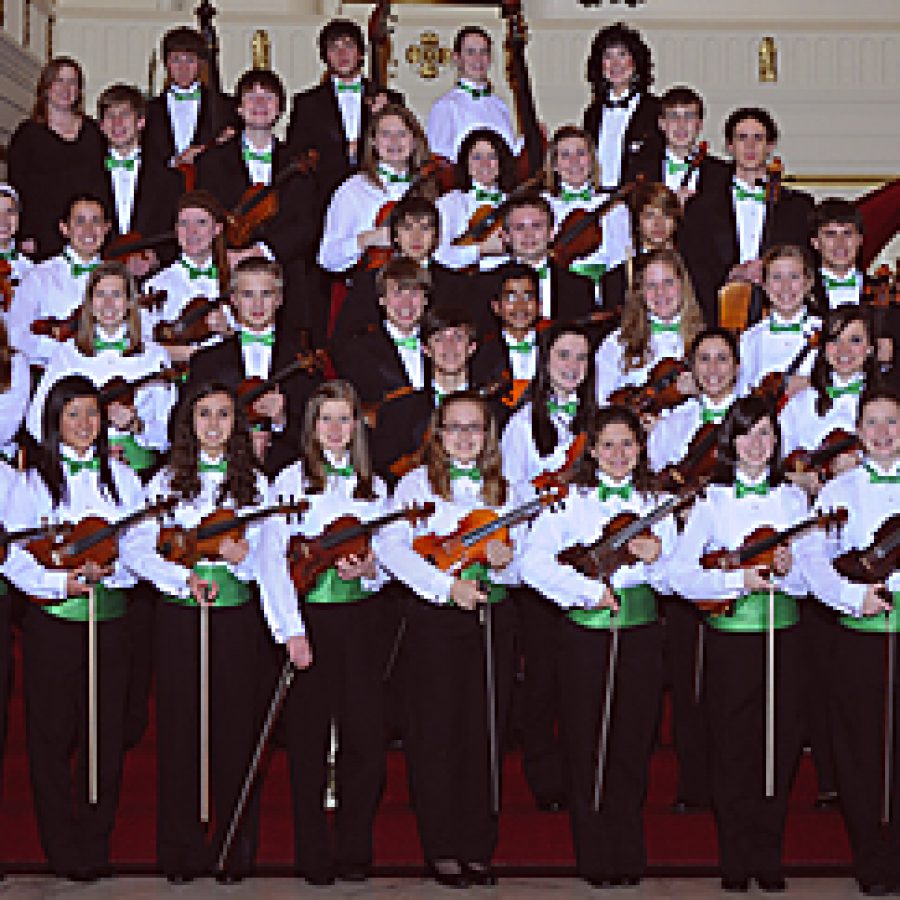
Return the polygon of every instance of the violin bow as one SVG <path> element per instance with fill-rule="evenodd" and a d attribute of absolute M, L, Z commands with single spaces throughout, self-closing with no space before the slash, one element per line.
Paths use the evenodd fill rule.
<path fill-rule="evenodd" d="M 485 663 L 488 740 L 490 759 L 490 789 L 491 813 L 495 816 L 499 814 L 500 806 L 500 788 L 497 725 L 497 708 L 493 630 L 493 613 L 491 607 L 489 582 L 479 582 L 479 587 L 488 597 L 487 601 L 481 606 L 479 614 L 483 629 L 485 649 Z"/>
<path fill-rule="evenodd" d="M 607 673 L 598 743 L 598 757 L 594 783 L 593 808 L 595 813 L 599 812 L 602 805 L 605 785 L 606 762 L 608 755 L 609 739 L 611 728 L 611 718 L 618 662 L 619 648 L 619 628 L 614 609 L 610 611 L 610 644 L 607 663 Z"/>

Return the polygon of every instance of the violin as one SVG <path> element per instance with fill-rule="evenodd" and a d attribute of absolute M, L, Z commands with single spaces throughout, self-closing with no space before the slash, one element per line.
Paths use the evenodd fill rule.
<path fill-rule="evenodd" d="M 767 373 L 756 387 L 752 389 L 751 395 L 767 398 L 776 404 L 777 411 L 781 412 L 788 401 L 786 394 L 787 385 L 790 378 L 794 376 L 808 355 L 820 345 L 821 331 L 814 331 L 808 336 L 805 344 L 792 360 L 785 370 Z"/>
<path fill-rule="evenodd" d="M 554 506 L 563 500 L 567 492 L 565 486 L 555 485 L 533 499 L 502 515 L 490 509 L 476 509 L 466 515 L 452 532 L 443 535 L 431 534 L 420 536 L 414 539 L 413 548 L 417 553 L 442 571 L 456 574 L 471 565 L 479 563 L 488 565 L 487 546 L 494 540 L 510 546 L 509 528 L 533 518 L 546 506 Z"/>
<path fill-rule="evenodd" d="M 469 220 L 467 227 L 463 232 L 450 242 L 455 246 L 470 246 L 482 243 L 501 228 L 507 211 L 511 202 L 539 187 L 543 180 L 543 176 L 539 174 L 528 179 L 513 190 L 506 199 L 495 205 L 483 204 L 476 208 Z"/>
<path fill-rule="evenodd" d="M 847 510 L 841 507 L 826 513 L 824 512 L 809 517 L 788 528 L 778 531 L 773 526 L 761 526 L 752 531 L 744 540 L 737 550 L 718 550 L 705 553 L 701 556 L 700 562 L 703 569 L 716 569 L 730 571 L 762 567 L 771 571 L 774 567 L 775 553 L 778 546 L 783 545 L 796 535 L 811 528 L 824 529 L 839 528 L 846 523 L 848 516 Z"/>
<path fill-rule="evenodd" d="M 46 525 L 39 527 L 10 532 L 0 523 L 0 564 L 5 563 L 8 553 L 9 546 L 24 541 L 30 541 L 37 538 L 55 535 L 58 529 L 55 525 Z"/>
<path fill-rule="evenodd" d="M 620 310 L 596 310 L 588 314 L 568 321 L 566 324 L 573 327 L 588 327 L 604 324 L 617 320 L 620 316 Z M 542 318 L 535 325 L 535 331 L 539 334 L 544 331 L 548 330 L 559 323 L 559 320 L 546 318 Z"/>
<path fill-rule="evenodd" d="M 693 174 L 699 167 L 707 156 L 708 150 L 708 143 L 702 140 L 686 160 L 687 168 L 683 174 L 679 185 L 680 189 L 684 189 L 688 187 L 691 178 Z"/>
<path fill-rule="evenodd" d="M 555 470 L 542 473 L 533 478 L 531 482 L 538 492 L 549 490 L 552 486 L 560 486 L 569 484 L 576 468 L 582 457 L 587 444 L 587 432 L 580 432 L 573 440 L 568 449 L 563 464 Z"/>
<path fill-rule="evenodd" d="M 222 540 L 227 537 L 238 540 L 243 537 L 246 526 L 254 521 L 274 515 L 301 516 L 309 507 L 309 501 L 302 500 L 258 509 L 244 514 L 238 514 L 232 509 L 220 508 L 205 516 L 195 528 L 187 529 L 177 525 L 161 527 L 157 540 L 157 550 L 165 559 L 192 569 L 200 559 L 216 560 L 221 558 L 220 547 Z"/>
<path fill-rule="evenodd" d="M 644 176 L 640 173 L 634 181 L 624 184 L 615 191 L 603 202 L 593 210 L 575 209 L 569 212 L 558 228 L 551 247 L 551 255 L 557 263 L 567 268 L 576 260 L 588 256 L 596 251 L 601 245 L 603 240 L 602 219 L 614 206 L 624 201 L 644 180 Z"/>
<path fill-rule="evenodd" d="M 114 377 L 104 384 L 99 393 L 99 399 L 102 404 L 120 403 L 125 406 L 134 407 L 136 391 L 142 386 L 155 381 L 166 383 L 173 383 L 181 380 L 187 375 L 189 367 L 186 363 L 178 363 L 147 374 L 131 381 L 119 376 Z"/>
<path fill-rule="evenodd" d="M 62 343 L 75 337 L 78 331 L 81 317 L 81 306 L 79 305 L 69 317 L 61 319 L 52 317 L 37 319 L 31 323 L 30 330 L 34 335 L 49 337 Z"/>
<path fill-rule="evenodd" d="M 7 312 L 9 311 L 13 297 L 14 289 L 19 283 L 18 279 L 12 277 L 12 267 L 10 262 L 4 259 L 0 259 L 0 310 Z"/>
<path fill-rule="evenodd" d="M 878 529 L 871 544 L 865 549 L 847 551 L 836 558 L 833 564 L 838 573 L 856 583 L 871 584 L 883 582 L 900 568 L 900 513 L 896 513 L 885 521 Z"/>
<path fill-rule="evenodd" d="M 349 556 L 363 557 L 369 552 L 371 534 L 393 522 L 405 519 L 413 526 L 434 514 L 435 506 L 432 501 L 395 511 L 364 523 L 354 515 L 341 516 L 328 524 L 320 535 L 311 538 L 298 534 L 290 538 L 287 557 L 292 579 L 299 595 L 305 595 L 312 590 L 320 576 L 335 565 L 339 559 Z"/>
<path fill-rule="evenodd" d="M 799 448 L 790 453 L 782 462 L 782 472 L 797 474 L 811 472 L 818 474 L 825 481 L 835 476 L 834 464 L 837 458 L 844 454 L 855 454 L 861 447 L 857 436 L 837 427 L 828 433 L 817 448 L 811 451 L 806 448 Z"/>
<path fill-rule="evenodd" d="M 612 392 L 608 400 L 608 405 L 620 405 L 628 407 L 639 413 L 657 414 L 664 409 L 669 409 L 679 405 L 689 397 L 676 386 L 679 376 L 690 370 L 687 361 L 666 357 L 655 364 L 650 372 L 646 383 L 642 386 L 627 386 Z"/>
<path fill-rule="evenodd" d="M 695 433 L 682 460 L 674 465 L 667 466 L 656 476 L 661 490 L 678 491 L 688 486 L 696 485 L 709 479 L 712 475 L 718 461 L 718 443 L 721 430 L 721 423 L 706 422 Z"/>
<path fill-rule="evenodd" d="M 207 324 L 207 316 L 229 298 L 231 292 L 226 292 L 216 298 L 196 297 L 190 300 L 176 319 L 157 323 L 153 328 L 153 337 L 156 342 L 165 345 L 188 345 L 202 342 L 212 337 L 214 333 Z"/>
<path fill-rule="evenodd" d="M 279 188 L 290 178 L 297 174 L 310 174 L 317 167 L 319 155 L 317 150 L 310 148 L 295 158 L 273 178 L 270 184 L 253 184 L 246 190 L 235 208 L 226 214 L 225 234 L 229 248 L 244 249 L 252 243 L 257 229 L 275 217 L 279 210 Z"/>
<path fill-rule="evenodd" d="M 90 562 L 101 568 L 110 567 L 118 556 L 118 535 L 123 531 L 144 518 L 163 515 L 175 506 L 176 501 L 171 498 L 166 498 L 140 509 L 112 524 L 101 516 L 88 516 L 75 523 L 66 523 L 46 529 L 46 535 L 30 541 L 25 547 L 45 568 L 74 570 Z"/>
<path fill-rule="evenodd" d="M 145 251 L 154 247 L 177 240 L 176 232 L 172 230 L 148 237 L 144 237 L 138 231 L 130 231 L 111 240 L 104 249 L 103 256 L 104 261 L 117 260 L 126 265 L 131 258 L 141 257 Z"/>
<path fill-rule="evenodd" d="M 266 422 L 266 416 L 257 413 L 253 404 L 265 394 L 299 371 L 305 371 L 308 375 L 323 371 L 327 361 L 326 351 L 318 350 L 298 353 L 292 361 L 265 379 L 258 377 L 245 378 L 238 386 L 237 393 L 239 401 L 243 407 L 250 425 L 258 425 Z"/>

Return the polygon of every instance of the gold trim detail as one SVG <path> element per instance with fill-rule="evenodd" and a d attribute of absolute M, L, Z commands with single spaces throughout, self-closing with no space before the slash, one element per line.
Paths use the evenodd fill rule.
<path fill-rule="evenodd" d="M 435 32 L 425 31 L 420 36 L 419 45 L 411 45 L 406 48 L 405 54 L 406 62 L 413 66 L 418 66 L 418 73 L 421 78 L 430 80 L 437 77 L 441 66 L 446 65 L 452 60 L 452 52 L 449 48 L 441 47 L 439 37 Z"/>

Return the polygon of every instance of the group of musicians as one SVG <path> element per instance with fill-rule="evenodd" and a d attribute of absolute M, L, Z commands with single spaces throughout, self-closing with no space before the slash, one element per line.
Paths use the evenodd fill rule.
<path fill-rule="evenodd" d="M 900 470 L 897 283 L 874 284 L 857 267 L 864 226 L 855 205 L 785 189 L 771 160 L 780 131 L 766 109 L 738 107 L 725 122 L 726 161 L 705 151 L 702 96 L 682 85 L 653 95 L 651 51 L 637 31 L 618 23 L 596 34 L 586 67 L 593 97 L 582 122 L 547 134 L 515 118 L 488 81 L 495 49 L 487 31 L 466 25 L 453 41 L 457 84 L 434 104 L 424 129 L 399 94 L 361 75 L 366 46 L 358 25 L 333 19 L 320 31 L 321 83 L 293 97 L 285 143 L 272 134 L 289 103 L 282 80 L 265 68 L 244 72 L 230 97 L 199 77 L 208 50 L 200 34 L 185 26 L 165 34 L 166 91 L 148 101 L 133 85 L 114 84 L 100 94 L 96 121 L 83 112 L 83 71 L 73 58 L 54 58 L 41 72 L 32 114 L 9 144 L 9 183 L 0 185 L 0 513 L 5 596 L 0 598 L 0 720 L 6 717 L 13 625 L 21 629 L 28 754 L 40 838 L 52 872 L 79 881 L 107 875 L 124 755 L 144 734 L 153 682 L 158 746 L 157 864 L 170 881 L 237 880 L 252 872 L 260 809 L 254 759 L 277 712 L 290 765 L 297 873 L 314 885 L 368 878 L 389 737 L 401 737 L 425 864 L 437 883 L 454 887 L 494 884 L 501 768 L 519 675 L 518 730 L 528 784 L 541 811 L 569 810 L 578 875 L 595 887 L 637 884 L 647 868 L 642 813 L 665 685 L 671 689 L 678 771 L 676 813 L 715 812 L 724 890 L 785 890 L 782 848 L 788 796 L 804 744 L 813 747 L 821 807 L 840 806 L 848 828 L 860 890 L 876 896 L 900 888 L 900 789 L 894 772 Z M 326 758 L 335 731 L 337 813 L 325 814 Z M 743 321 L 735 326 L 722 288 L 738 288 Z"/>

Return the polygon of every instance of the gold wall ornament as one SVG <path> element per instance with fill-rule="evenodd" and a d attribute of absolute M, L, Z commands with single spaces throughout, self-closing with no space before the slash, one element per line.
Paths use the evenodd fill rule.
<path fill-rule="evenodd" d="M 407 46 L 405 53 L 406 61 L 413 66 L 418 66 L 418 74 L 425 79 L 433 79 L 437 77 L 441 66 L 446 65 L 452 60 L 452 52 L 449 48 L 441 47 L 438 35 L 431 31 L 425 31 L 420 35 L 419 44 Z"/>
<path fill-rule="evenodd" d="M 760 41 L 758 49 L 758 79 L 760 83 L 774 83 L 778 81 L 778 52 L 774 37 L 768 36 L 764 36 Z"/>
<path fill-rule="evenodd" d="M 251 42 L 251 47 L 252 65 L 253 69 L 271 69 L 271 42 L 268 34 L 265 29 L 258 29 L 254 32 Z"/>

